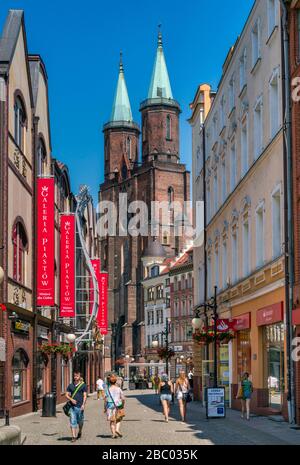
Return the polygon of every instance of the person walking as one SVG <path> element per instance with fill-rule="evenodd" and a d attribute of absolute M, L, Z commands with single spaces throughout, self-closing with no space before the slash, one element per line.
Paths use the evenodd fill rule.
<path fill-rule="evenodd" d="M 193 389 L 193 375 L 194 377 L 193 372 L 191 368 L 188 374 L 188 378 L 191 389 Z"/>
<path fill-rule="evenodd" d="M 159 387 L 161 380 L 157 373 L 156 373 L 154 377 L 153 378 L 153 387 L 155 391 L 155 394 L 158 394 Z"/>
<path fill-rule="evenodd" d="M 107 419 L 110 423 L 110 427 L 113 439 L 123 436 L 120 432 L 120 428 L 122 419 L 124 415 L 125 397 L 120 387 L 116 385 L 117 380 L 117 376 L 113 374 L 109 378 L 109 385 L 107 385 L 105 392 L 105 407 Z"/>
<path fill-rule="evenodd" d="M 87 387 L 83 380 L 79 371 L 74 371 L 74 381 L 67 388 L 66 397 L 71 404 L 70 413 L 70 424 L 72 436 L 71 442 L 75 443 L 76 439 L 81 439 L 84 420 L 84 411 L 87 398 Z M 77 432 L 77 427 L 78 429 L 78 435 Z"/>
<path fill-rule="evenodd" d="M 160 400 L 162 405 L 163 411 L 163 413 L 165 417 L 165 421 L 168 422 L 169 420 L 170 408 L 170 404 L 172 400 L 173 386 L 167 374 L 163 374 L 161 378 L 161 380 L 158 387 L 158 391 L 160 395 Z"/>
<path fill-rule="evenodd" d="M 184 370 L 179 371 L 179 376 L 176 382 L 175 389 L 175 391 L 178 402 L 181 418 L 182 423 L 186 423 L 186 415 L 187 409 L 186 405 L 188 401 L 189 403 L 190 397 L 189 398 L 190 394 L 189 395 L 190 387 L 189 380 Z"/>
<path fill-rule="evenodd" d="M 237 397 L 236 398 L 241 400 L 242 413 L 240 417 L 244 419 L 245 409 L 246 411 L 246 417 L 249 422 L 250 418 L 250 406 L 251 398 L 253 391 L 253 385 L 249 378 L 250 374 L 246 371 L 243 375 L 239 384 Z"/>
<path fill-rule="evenodd" d="M 99 377 L 96 382 L 97 396 L 97 400 L 100 400 L 100 398 L 104 399 L 104 381 Z"/>

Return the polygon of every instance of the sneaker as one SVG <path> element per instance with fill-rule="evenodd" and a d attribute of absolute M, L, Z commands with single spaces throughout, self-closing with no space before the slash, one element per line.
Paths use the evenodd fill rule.
<path fill-rule="evenodd" d="M 72 437 L 71 442 L 74 443 L 76 442 L 76 438 L 74 437 Z"/>

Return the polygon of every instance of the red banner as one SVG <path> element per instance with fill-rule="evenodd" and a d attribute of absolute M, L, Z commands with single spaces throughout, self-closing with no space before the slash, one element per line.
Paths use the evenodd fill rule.
<path fill-rule="evenodd" d="M 278 303 L 271 305 L 268 306 L 261 309 L 257 310 L 256 321 L 257 319 L 257 326 L 270 325 L 278 322 L 282 322 L 283 320 L 283 302 L 278 302 Z"/>
<path fill-rule="evenodd" d="M 75 308 L 76 304 L 75 293 L 75 218 L 74 214 L 62 214 L 60 218 L 60 228 L 61 232 L 60 239 L 60 316 L 72 318 L 75 317 Z"/>
<path fill-rule="evenodd" d="M 54 224 L 54 178 L 38 178 L 37 181 L 37 306 L 55 306 L 55 293 L 54 250 L 55 237 Z"/>
<path fill-rule="evenodd" d="M 101 334 L 106 335 L 108 334 L 108 273 L 104 272 L 100 274 L 100 297 L 99 308 L 97 318 L 98 326 L 100 330 Z"/>
<path fill-rule="evenodd" d="M 101 264 L 101 260 L 99 259 L 91 259 L 91 263 L 94 269 L 96 277 L 98 283 L 99 293 L 100 291 L 100 282 Z M 94 293 L 93 280 L 91 275 L 90 279 L 89 294 L 89 303 L 90 314 L 92 313 L 94 300 Z M 99 296 L 98 305 L 99 306 L 100 304 L 100 298 Z"/>

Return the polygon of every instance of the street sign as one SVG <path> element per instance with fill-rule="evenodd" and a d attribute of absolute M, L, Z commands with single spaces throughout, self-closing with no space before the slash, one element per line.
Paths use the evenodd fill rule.
<path fill-rule="evenodd" d="M 1 362 L 5 362 L 6 360 L 6 345 L 5 340 L 4 338 L 0 338 L 0 360 Z"/>
<path fill-rule="evenodd" d="M 225 389 L 223 386 L 218 388 L 206 388 L 206 414 L 207 418 L 225 418 L 226 414 L 225 399 Z"/>

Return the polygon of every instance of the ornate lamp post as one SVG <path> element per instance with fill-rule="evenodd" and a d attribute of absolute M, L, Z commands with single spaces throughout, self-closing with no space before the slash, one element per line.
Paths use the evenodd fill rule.
<path fill-rule="evenodd" d="M 165 337 L 165 341 L 166 361 L 166 373 L 168 376 L 169 372 L 169 362 L 168 364 L 169 358 L 169 338 L 170 330 L 169 326 L 170 322 L 170 318 L 166 318 L 166 323 L 165 330 L 157 334 L 156 337 L 160 334 Z M 157 348 L 159 344 L 157 339 L 156 339 L 152 341 L 152 346 L 153 348 Z"/>

